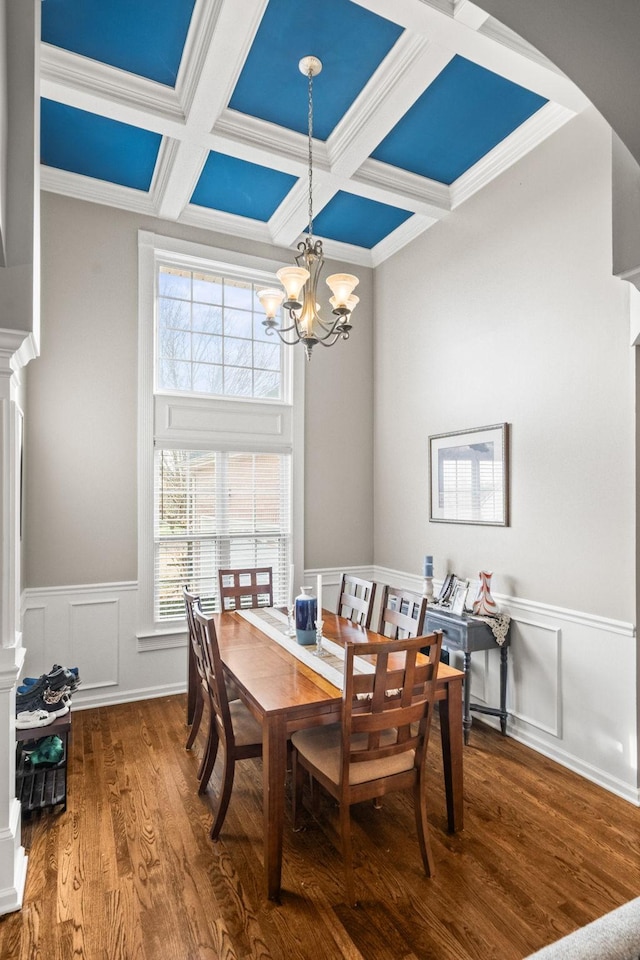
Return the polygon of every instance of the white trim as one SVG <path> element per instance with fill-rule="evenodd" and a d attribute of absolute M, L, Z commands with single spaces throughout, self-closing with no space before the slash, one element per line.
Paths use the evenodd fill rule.
<path fill-rule="evenodd" d="M 294 444 L 303 438 L 304 394 L 302 389 L 304 368 L 296 358 L 302 351 L 291 352 L 286 346 L 282 348 L 282 401 L 252 399 L 207 397 L 195 395 L 177 395 L 154 391 L 154 364 L 155 272 L 157 263 L 165 259 L 193 267 L 201 266 L 232 276 L 246 277 L 271 283 L 281 263 L 267 259 L 158 235 L 141 229 L 138 233 L 139 255 L 139 323 L 138 346 L 139 355 L 138 418 L 138 587 L 137 650 L 149 651 L 182 646 L 183 642 L 168 625 L 155 623 L 153 600 L 154 568 L 154 528 L 153 505 L 154 475 L 154 448 L 174 448 L 265 451 L 292 455 L 291 466 L 292 487 L 290 509 L 291 542 L 294 556 L 301 557 L 303 540 L 303 506 L 301 457 L 295 455 Z M 216 416 L 203 417 L 204 409 Z M 295 403 L 290 402 L 295 392 Z"/>
<path fill-rule="evenodd" d="M 612 776 L 600 769 L 555 745 L 551 745 L 546 741 L 527 730 L 515 730 L 510 724 L 508 733 L 512 738 L 608 791 L 628 801 L 636 806 L 640 806 L 640 788 Z"/>

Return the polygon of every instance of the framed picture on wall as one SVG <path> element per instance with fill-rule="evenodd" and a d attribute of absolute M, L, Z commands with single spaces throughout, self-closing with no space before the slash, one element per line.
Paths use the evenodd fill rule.
<path fill-rule="evenodd" d="M 509 522 L 509 472 L 508 467 L 509 445 L 509 424 L 504 423 L 495 425 L 429 436 L 430 502 L 430 521 L 507 526 Z"/>

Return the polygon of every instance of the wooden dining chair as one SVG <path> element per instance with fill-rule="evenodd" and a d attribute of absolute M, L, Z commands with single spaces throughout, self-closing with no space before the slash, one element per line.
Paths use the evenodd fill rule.
<path fill-rule="evenodd" d="M 220 604 L 220 609 L 223 611 L 264 606 L 273 606 L 273 576 L 272 567 L 259 567 L 257 568 L 231 569 L 220 569 L 218 573 Z"/>
<path fill-rule="evenodd" d="M 423 628 L 427 605 L 427 598 L 409 590 L 388 585 L 384 585 L 382 594 L 379 621 L 377 631 L 380 634 L 392 639 L 417 636 L 422 632 Z"/>
<path fill-rule="evenodd" d="M 376 586 L 375 582 L 359 578 L 349 574 L 342 574 L 337 607 L 337 614 L 369 629 L 373 611 L 373 602 L 375 598 Z"/>
<path fill-rule="evenodd" d="M 211 746 L 207 753 L 199 793 L 207 789 L 220 744 L 224 753 L 224 763 L 222 775 L 222 786 L 210 834 L 213 841 L 218 838 L 227 812 L 234 780 L 236 761 L 262 756 L 262 727 L 241 700 L 229 701 L 225 684 L 223 667 L 213 618 L 207 618 L 197 604 L 194 608 L 194 620 L 202 648 L 205 652 L 207 687 L 213 727 L 215 734 L 211 739 Z"/>
<path fill-rule="evenodd" d="M 193 710 L 191 720 L 191 728 L 184 749 L 191 750 L 195 741 L 200 728 L 205 706 L 209 703 L 206 660 L 206 651 L 202 648 L 201 638 L 195 622 L 195 610 L 200 603 L 200 598 L 196 595 L 189 592 L 187 588 L 183 586 L 183 594 L 188 630 L 189 656 L 189 675 L 188 680 L 190 689 L 188 695 L 193 697 Z M 202 783 L 202 778 L 205 768 L 213 732 L 210 715 L 205 751 L 198 772 L 198 777 Z"/>
<path fill-rule="evenodd" d="M 412 789 L 419 846 L 426 875 L 433 876 L 434 863 L 428 836 L 426 806 L 425 761 L 434 705 L 435 687 L 443 634 L 438 632 L 421 637 L 363 643 L 346 642 L 345 648 L 342 723 L 296 731 L 292 734 L 294 783 L 293 820 L 297 828 L 306 771 L 339 802 L 339 822 L 348 901 L 352 906 L 356 904 L 349 807 L 354 803 L 380 797 L 393 791 Z M 375 668 L 373 673 L 354 672 L 355 658 L 363 655 L 372 658 Z M 428 652 L 425 658 L 420 656 L 420 650 Z"/>

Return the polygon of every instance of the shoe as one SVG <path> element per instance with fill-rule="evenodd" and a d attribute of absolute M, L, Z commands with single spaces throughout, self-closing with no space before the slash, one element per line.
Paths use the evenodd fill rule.
<path fill-rule="evenodd" d="M 74 690 L 78 687 L 80 682 L 77 676 L 64 668 L 60 667 L 58 669 L 40 677 L 30 686 L 23 686 L 18 689 L 17 698 L 30 698 L 42 694 L 46 689 L 59 690 L 66 687 L 69 690 Z"/>
<path fill-rule="evenodd" d="M 24 678 L 22 683 L 18 688 L 18 694 L 23 695 L 33 692 L 37 689 L 44 689 L 47 685 L 56 687 L 61 671 L 68 685 L 73 692 L 80 684 L 79 671 L 78 667 L 66 669 L 55 663 L 48 674 L 44 674 L 37 678 L 29 677 Z"/>
<path fill-rule="evenodd" d="M 28 711 L 23 711 L 17 714 L 16 719 L 16 729 L 28 729 L 46 726 L 52 723 L 55 717 L 44 710 L 32 710 Z"/>
<path fill-rule="evenodd" d="M 62 740 L 56 735 L 50 736 L 38 741 L 34 749 L 27 754 L 25 750 L 23 752 L 28 756 L 28 760 L 32 767 L 58 764 L 63 757 L 64 753 L 64 746 Z"/>
<path fill-rule="evenodd" d="M 64 716 L 69 712 L 70 708 L 69 703 L 65 696 L 69 692 L 64 688 L 59 690 L 47 689 L 31 696 L 16 697 L 16 715 L 23 712 L 36 711 L 45 712 L 53 718 Z"/>

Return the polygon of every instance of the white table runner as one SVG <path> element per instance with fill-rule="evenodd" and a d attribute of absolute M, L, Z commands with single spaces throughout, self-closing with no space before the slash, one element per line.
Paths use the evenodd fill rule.
<path fill-rule="evenodd" d="M 241 616 L 287 650 L 294 656 L 341 690 L 343 686 L 344 668 L 344 652 L 343 647 L 326 638 L 323 639 L 323 646 L 328 655 L 324 657 L 314 656 L 315 645 L 307 646 L 298 644 L 295 638 L 287 636 L 288 622 L 286 615 L 278 609 L 265 607 L 235 611 Z M 374 673 L 374 665 L 356 656 L 354 664 L 355 673 Z"/>

